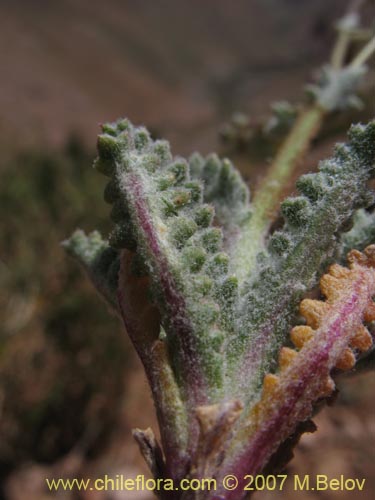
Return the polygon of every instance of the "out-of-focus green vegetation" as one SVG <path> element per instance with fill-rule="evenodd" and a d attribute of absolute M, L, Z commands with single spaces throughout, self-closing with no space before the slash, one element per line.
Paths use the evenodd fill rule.
<path fill-rule="evenodd" d="M 77 227 L 90 230 L 96 227 L 106 231 L 106 207 L 100 196 L 102 189 L 100 176 L 94 175 L 90 167 L 94 155 L 86 152 L 78 139 L 72 137 L 62 151 L 39 152 L 33 151 L 21 154 L 0 167 L 0 314 L 0 477 L 25 459 L 46 462 L 55 460 L 82 440 L 87 444 L 88 452 L 95 453 L 105 441 L 114 422 L 122 399 L 124 372 L 127 362 L 124 337 L 115 318 L 109 316 L 105 305 L 93 294 L 77 265 L 65 255 L 59 243 Z"/>

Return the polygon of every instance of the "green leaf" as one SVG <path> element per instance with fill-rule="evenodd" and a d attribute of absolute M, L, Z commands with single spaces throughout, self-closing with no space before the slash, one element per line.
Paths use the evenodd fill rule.
<path fill-rule="evenodd" d="M 290 327 L 296 315 L 296 307 L 304 293 L 312 288 L 327 265 L 333 259 L 340 242 L 340 236 L 356 209 L 367 206 L 370 200 L 367 182 L 374 174 L 375 150 L 375 121 L 365 126 L 354 126 L 349 130 L 349 144 L 336 146 L 333 157 L 329 160 L 321 162 L 317 173 L 302 176 L 297 183 L 301 196 L 290 198 L 283 202 L 281 209 L 285 219 L 285 226 L 270 238 L 267 253 L 258 254 L 257 272 L 249 277 L 241 292 L 242 298 L 236 311 L 237 327 L 234 333 L 227 342 L 229 365 L 228 391 L 232 391 L 235 386 L 237 394 L 249 394 L 248 398 L 253 399 L 260 387 L 260 383 L 264 373 L 270 370 L 280 347 L 285 341 Z"/>

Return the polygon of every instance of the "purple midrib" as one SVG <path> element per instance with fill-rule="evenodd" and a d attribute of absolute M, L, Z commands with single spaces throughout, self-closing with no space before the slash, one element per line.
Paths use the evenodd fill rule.
<path fill-rule="evenodd" d="M 284 403 L 280 406 L 276 407 L 265 426 L 258 429 L 246 448 L 245 452 L 233 462 L 231 466 L 227 464 L 225 469 L 229 473 L 234 473 L 240 480 L 247 474 L 254 475 L 261 472 L 267 461 L 280 443 L 293 431 L 294 423 L 298 424 L 298 415 L 308 408 L 319 396 L 319 388 L 322 377 L 328 376 L 334 360 L 330 360 L 330 351 L 338 341 L 341 349 L 346 346 L 353 331 L 352 325 L 355 323 L 356 317 L 362 313 L 361 308 L 361 279 L 352 285 L 352 292 L 349 298 L 335 314 L 335 318 L 329 326 L 322 330 L 326 332 L 323 338 L 317 336 L 309 343 L 307 354 L 300 363 L 299 377 L 297 382 L 293 380 L 287 387 L 284 393 Z M 244 485 L 240 483 L 238 489 L 225 494 L 225 500 L 237 500 Z M 310 396 L 304 400 L 303 396 L 308 387 Z M 297 414 L 291 417 L 293 410 L 297 410 Z M 345 318 L 345 326 L 341 318 Z M 292 417 L 292 421 L 287 420 Z"/>

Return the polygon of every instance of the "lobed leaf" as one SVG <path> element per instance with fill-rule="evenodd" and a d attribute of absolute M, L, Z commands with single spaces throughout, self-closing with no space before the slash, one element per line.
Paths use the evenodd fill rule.
<path fill-rule="evenodd" d="M 234 246 L 240 234 L 242 226 L 247 223 L 251 216 L 250 197 L 250 193 L 248 188 L 241 175 L 228 159 L 221 160 L 216 154 L 212 154 L 204 158 L 196 152 L 189 160 L 192 178 L 205 182 L 203 196 L 205 202 L 213 205 L 215 209 L 215 224 L 222 228 L 224 235 L 225 245 L 229 252 Z"/>
<path fill-rule="evenodd" d="M 367 70 L 366 66 L 349 66 L 342 68 L 336 69 L 330 66 L 323 66 L 321 73 L 320 78 L 317 84 L 307 86 L 306 90 L 322 108 L 329 112 L 336 111 L 345 110 L 349 108 L 361 109 L 363 105 L 357 94 L 359 86 L 363 77 Z"/>
<path fill-rule="evenodd" d="M 222 288 L 227 289 L 228 257 L 223 251 L 222 229 L 211 226 L 215 208 L 203 201 L 203 184 L 190 174 L 191 167 L 185 159 L 171 156 L 168 143 L 164 141 L 152 141 L 146 129 L 133 127 L 126 119 L 105 126 L 98 140 L 99 156 L 95 163 L 96 169 L 111 178 L 104 192 L 106 201 L 112 205 L 111 217 L 115 226 L 109 238 L 110 246 L 120 250 L 124 248 L 137 254 L 135 258 L 143 263 L 143 267 L 150 275 L 152 296 L 161 313 L 161 321 L 166 334 L 166 341 L 171 362 L 179 383 L 184 389 L 184 395 L 191 403 L 191 407 L 204 403 L 221 390 L 223 373 L 222 353 L 224 316 L 216 300 Z"/>
<path fill-rule="evenodd" d="M 250 401 L 257 397 L 263 375 L 272 368 L 276 354 L 285 340 L 289 328 L 296 316 L 296 308 L 304 293 L 315 285 L 323 268 L 332 260 L 339 243 L 339 237 L 356 209 L 367 206 L 371 201 L 366 183 L 374 173 L 375 149 L 375 121 L 366 126 L 353 126 L 350 131 L 348 145 L 337 145 L 332 159 L 321 162 L 318 173 L 303 175 L 296 184 L 302 195 L 284 201 L 280 209 L 286 221 L 283 229 L 274 233 L 269 241 L 268 251 L 258 255 L 258 273 L 254 276 L 249 276 L 246 284 L 241 291 L 242 298 L 236 311 L 237 327 L 234 335 L 228 340 L 229 362 L 228 391 L 232 392 L 232 387 L 238 387 L 237 396 L 247 393 Z"/>
<path fill-rule="evenodd" d="M 300 311 L 308 324 L 292 328 L 291 339 L 299 351 L 283 347 L 279 354 L 279 368 L 277 374 L 268 374 L 264 377 L 262 393 L 258 401 L 241 417 L 242 423 L 235 435 L 220 473 L 224 476 L 228 471 L 235 472 L 240 481 L 237 489 L 225 499 L 240 498 L 246 474 L 260 474 L 278 448 L 297 428 L 299 423 L 307 420 L 311 417 L 315 401 L 330 395 L 335 386 L 330 374 L 332 369 L 347 370 L 353 368 L 356 360 L 356 353 L 364 352 L 371 348 L 374 341 L 362 321 L 373 321 L 375 317 L 375 309 L 373 299 L 375 292 L 375 245 L 366 248 L 364 255 L 354 250 L 348 256 L 350 269 L 334 264 L 320 282 L 322 291 L 327 298 L 325 302 L 307 299 L 300 304 Z"/>
<path fill-rule="evenodd" d="M 85 270 L 99 293 L 109 306 L 113 310 L 118 314 L 117 291 L 118 275 L 120 267 L 119 253 L 108 245 L 107 241 L 103 240 L 99 232 L 95 231 L 86 236 L 82 230 L 76 230 L 70 238 L 61 243 L 62 245 L 71 256 L 78 260 Z"/>

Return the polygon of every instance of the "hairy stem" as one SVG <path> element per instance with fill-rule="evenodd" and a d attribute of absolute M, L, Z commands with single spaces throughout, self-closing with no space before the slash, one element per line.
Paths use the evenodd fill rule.
<path fill-rule="evenodd" d="M 220 479 L 229 473 L 234 474 L 241 480 L 237 488 L 225 496 L 226 500 L 237 500 L 241 498 L 246 474 L 255 475 L 261 473 L 270 458 L 284 440 L 296 429 L 298 422 L 304 421 L 311 416 L 314 402 L 332 392 L 334 384 L 328 375 L 334 367 L 344 370 L 351 369 L 356 360 L 348 344 L 359 350 L 368 350 L 372 344 L 371 336 L 362 323 L 365 318 L 372 319 L 373 296 L 375 292 L 375 274 L 374 267 L 375 246 L 369 246 L 363 255 L 355 250 L 349 254 L 350 270 L 336 265 L 331 267 L 330 274 L 324 276 L 321 282 L 322 289 L 327 297 L 326 303 L 307 299 L 301 303 L 301 314 L 305 315 L 308 326 L 295 327 L 292 331 L 292 340 L 296 346 L 301 348 L 299 352 L 286 348 L 281 350 L 279 358 L 279 370 L 277 375 L 265 375 L 263 390 L 259 402 L 244 412 L 239 421 L 240 425 L 229 448 L 220 472 Z"/>
<path fill-rule="evenodd" d="M 375 35 L 363 48 L 350 64 L 350 67 L 355 68 L 362 67 L 375 52 Z"/>
<path fill-rule="evenodd" d="M 285 185 L 292 176 L 302 157 L 306 152 L 321 126 L 324 117 L 326 112 L 322 107 L 315 105 L 303 111 L 297 120 L 278 153 L 261 185 L 256 192 L 253 201 L 253 214 L 247 226 L 243 229 L 243 233 L 238 243 L 234 260 L 236 267 L 235 271 L 239 281 L 243 281 L 255 264 L 255 257 L 263 247 L 265 235 L 279 207 L 281 197 L 285 189 Z"/>
<path fill-rule="evenodd" d="M 182 475 L 186 472 L 187 450 L 188 437 L 187 432 L 188 427 L 186 410 L 168 358 L 165 343 L 159 339 L 160 323 L 160 315 L 157 309 L 148 299 L 147 289 L 150 281 L 148 277 L 133 277 L 131 270 L 131 262 L 134 254 L 124 249 L 121 256 L 121 269 L 118 296 L 119 308 L 128 334 L 143 364 L 153 396 L 160 429 L 167 470 L 170 476 Z"/>

